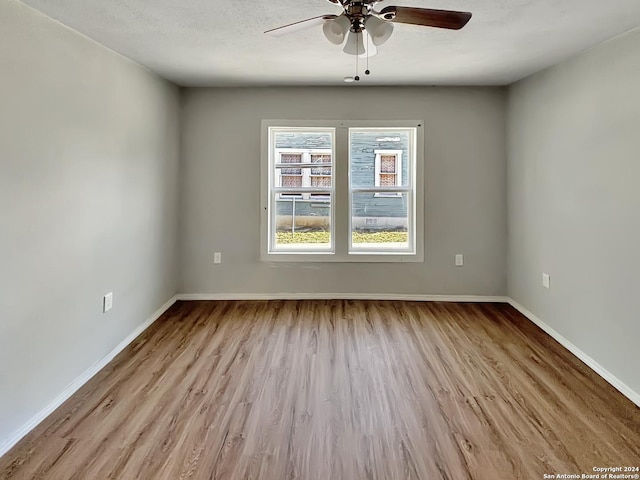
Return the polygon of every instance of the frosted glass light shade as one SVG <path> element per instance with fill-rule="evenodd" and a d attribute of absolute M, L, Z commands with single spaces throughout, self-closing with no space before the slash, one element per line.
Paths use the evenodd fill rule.
<path fill-rule="evenodd" d="M 374 16 L 370 16 L 365 23 L 365 27 L 367 31 L 371 37 L 372 43 L 377 46 L 381 45 L 387 41 L 390 37 L 392 33 L 394 28 L 392 23 L 381 20 Z"/>
<path fill-rule="evenodd" d="M 350 26 L 350 21 L 344 14 L 335 19 L 326 21 L 323 26 L 323 32 L 325 36 L 330 42 L 334 44 L 339 45 L 343 43 Z"/>
<path fill-rule="evenodd" d="M 365 53 L 365 48 L 363 40 L 364 40 L 362 32 L 355 32 L 349 31 L 349 33 L 343 51 L 348 54 L 353 55 L 361 55 Z"/>

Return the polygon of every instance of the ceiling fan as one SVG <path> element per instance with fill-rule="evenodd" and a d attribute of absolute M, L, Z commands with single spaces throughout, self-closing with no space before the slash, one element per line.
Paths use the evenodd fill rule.
<path fill-rule="evenodd" d="M 339 15 L 328 14 L 311 18 L 268 30 L 264 33 L 279 36 L 315 26 L 323 25 L 323 31 L 326 38 L 332 43 L 340 45 L 347 39 L 343 51 L 348 54 L 361 56 L 366 54 L 371 57 L 375 52 L 375 47 L 383 44 L 389 39 L 393 31 L 393 23 L 401 23 L 457 30 L 465 26 L 473 14 L 466 12 L 395 6 L 388 6 L 379 11 L 374 10 L 375 5 L 384 0 L 327 0 L 331 3 L 339 5 L 343 8 L 343 13 Z M 370 40 L 374 47 L 366 49 Z"/>

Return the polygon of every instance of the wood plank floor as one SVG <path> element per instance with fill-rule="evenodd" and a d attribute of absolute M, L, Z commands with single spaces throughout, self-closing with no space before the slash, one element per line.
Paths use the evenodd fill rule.
<path fill-rule="evenodd" d="M 554 341 L 508 305 L 357 301 L 275 301 L 271 302 L 190 302 L 177 304 L 0 461 L 0 479 L 277 479 L 387 479 L 542 479 L 544 474 L 591 474 L 593 467 L 640 465 L 640 410 Z"/>

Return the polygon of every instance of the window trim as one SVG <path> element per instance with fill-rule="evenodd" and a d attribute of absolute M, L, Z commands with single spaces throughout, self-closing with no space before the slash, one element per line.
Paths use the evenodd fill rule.
<path fill-rule="evenodd" d="M 424 122 L 420 120 L 378 120 L 374 121 L 346 120 L 306 120 L 264 119 L 261 123 L 261 223 L 260 260 L 266 262 L 315 263 L 337 262 L 352 263 L 412 263 L 424 261 L 424 188 Z M 414 147 L 415 163 L 413 179 L 413 198 L 411 203 L 412 213 L 415 222 L 413 236 L 414 253 L 386 251 L 380 253 L 367 251 L 349 252 L 351 240 L 350 199 L 351 194 L 349 174 L 349 128 L 415 128 L 415 142 Z M 269 248 L 273 241 L 269 236 L 272 232 L 270 186 L 275 184 L 271 157 L 274 151 L 272 129 L 287 129 L 325 128 L 334 129 L 334 139 L 332 151 L 332 203 L 331 214 L 332 236 L 332 249 L 325 252 L 314 250 L 275 252 L 270 253 Z"/>

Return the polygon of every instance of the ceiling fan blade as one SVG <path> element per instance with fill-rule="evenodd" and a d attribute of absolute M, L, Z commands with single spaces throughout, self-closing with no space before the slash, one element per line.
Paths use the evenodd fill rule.
<path fill-rule="evenodd" d="M 283 26 L 268 30 L 264 32 L 273 36 L 280 36 L 302 30 L 318 25 L 322 25 L 325 21 L 337 18 L 337 15 L 321 15 L 323 16 L 314 17 Z"/>
<path fill-rule="evenodd" d="M 465 26 L 473 15 L 469 12 L 441 10 L 420 8 L 393 6 L 383 8 L 380 13 L 382 17 L 395 23 L 401 23 L 418 25 L 449 29 L 458 30 Z"/>

